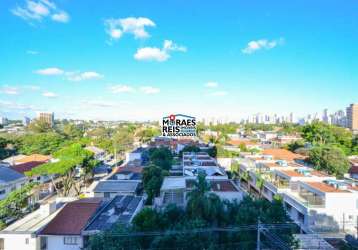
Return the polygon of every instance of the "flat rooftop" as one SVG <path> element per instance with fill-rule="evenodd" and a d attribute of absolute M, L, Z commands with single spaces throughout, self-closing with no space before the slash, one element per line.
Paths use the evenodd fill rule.
<path fill-rule="evenodd" d="M 161 189 L 161 190 L 166 191 L 164 190 L 181 189 L 185 189 L 186 187 L 186 178 L 184 177 L 165 177 L 162 184 Z"/>
<path fill-rule="evenodd" d="M 99 181 L 93 190 L 95 192 L 134 192 L 136 191 L 139 184 L 140 183 L 132 181 L 126 180 L 102 180 L 104 181 Z"/>

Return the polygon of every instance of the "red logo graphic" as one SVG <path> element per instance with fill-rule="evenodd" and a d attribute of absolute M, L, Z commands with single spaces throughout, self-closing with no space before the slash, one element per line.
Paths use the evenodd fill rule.
<path fill-rule="evenodd" d="M 169 116 L 169 119 L 172 121 L 174 121 L 176 117 L 175 118 L 175 114 L 174 116 L 173 114 Z"/>

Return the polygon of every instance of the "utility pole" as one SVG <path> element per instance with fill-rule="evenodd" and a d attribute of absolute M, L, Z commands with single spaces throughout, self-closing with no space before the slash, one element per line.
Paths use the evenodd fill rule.
<path fill-rule="evenodd" d="M 260 250 L 261 249 L 260 246 L 260 229 L 261 231 L 260 219 L 258 219 L 257 232 L 257 245 L 256 250 Z"/>

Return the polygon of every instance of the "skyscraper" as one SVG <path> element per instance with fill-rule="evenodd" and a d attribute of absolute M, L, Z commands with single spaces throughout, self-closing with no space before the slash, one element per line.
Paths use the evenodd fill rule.
<path fill-rule="evenodd" d="M 358 130 L 358 104 L 352 104 L 346 109 L 347 117 L 347 127 L 351 129 L 352 130 Z"/>

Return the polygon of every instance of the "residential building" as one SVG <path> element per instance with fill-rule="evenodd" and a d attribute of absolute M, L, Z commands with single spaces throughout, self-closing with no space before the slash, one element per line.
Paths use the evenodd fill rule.
<path fill-rule="evenodd" d="M 185 207 L 187 203 L 187 194 L 193 189 L 196 178 L 184 176 L 178 177 L 176 176 L 164 177 L 164 179 L 160 191 L 160 196 L 155 199 L 154 203 L 157 208 L 163 208 L 170 204 L 175 204 L 181 207 Z M 224 179 L 206 179 L 210 186 L 210 192 L 215 194 L 219 196 L 223 200 L 237 201 L 241 201 L 245 194 L 245 192 L 235 184 L 232 180 Z"/>
<path fill-rule="evenodd" d="M 347 127 L 352 130 L 358 130 L 358 104 L 352 104 L 346 109 L 347 115 Z"/>
<path fill-rule="evenodd" d="M 0 245 L 4 246 L 0 249 L 7 250 L 14 250 L 18 249 L 25 250 L 33 250 L 46 249 L 46 242 L 42 240 L 37 235 L 58 213 L 64 204 L 60 203 L 53 202 L 41 205 L 39 209 L 27 215 L 23 218 L 10 225 L 0 232 Z"/>
<path fill-rule="evenodd" d="M 5 117 L 0 117 L 0 124 L 4 126 L 6 126 L 8 123 L 8 119 Z"/>
<path fill-rule="evenodd" d="M 120 196 L 116 196 L 109 200 L 103 200 L 99 198 L 88 198 L 75 201 L 66 204 L 56 215 L 38 234 L 39 237 L 44 246 L 43 250 L 80 250 L 86 248 L 89 236 L 96 233 L 109 229 L 116 223 L 120 223 L 126 225 L 131 223 L 135 215 L 140 211 L 144 204 L 143 197 L 139 196 L 129 196 L 124 195 Z"/>
<path fill-rule="evenodd" d="M 51 127 L 54 125 L 54 113 L 52 112 L 39 112 L 37 116 L 37 120 L 48 123 Z"/>
<path fill-rule="evenodd" d="M 27 181 L 27 180 L 26 176 L 8 167 L 2 166 L 0 166 L 0 200 L 6 198 L 9 193 L 22 187 Z"/>
<path fill-rule="evenodd" d="M 344 230 L 347 234 L 355 232 L 355 226 L 357 222 L 358 214 L 358 188 L 354 181 L 342 180 L 336 180 L 336 178 L 298 163 L 303 158 L 296 154 L 286 152 L 285 150 L 269 149 L 271 150 L 264 150 L 263 154 L 253 155 L 243 155 L 244 159 L 239 159 L 240 169 L 240 174 L 242 178 L 241 186 L 254 195 L 260 196 L 270 201 L 276 196 L 281 196 L 288 213 L 293 220 L 306 232 L 318 232 L 325 231 L 336 232 Z M 259 179 L 265 181 L 260 185 Z"/>
<path fill-rule="evenodd" d="M 25 127 L 29 125 L 31 123 L 31 119 L 28 117 L 24 117 L 22 123 L 24 127 L 25 125 Z"/>
<path fill-rule="evenodd" d="M 139 181 L 123 180 L 99 180 L 101 181 L 96 181 L 92 183 L 87 192 L 88 196 L 91 197 L 96 197 L 105 198 L 107 199 L 115 197 L 117 195 L 135 195 L 139 193 L 141 186 L 141 182 Z"/>
<path fill-rule="evenodd" d="M 185 176 L 195 176 L 200 172 L 205 172 L 208 177 L 210 178 L 227 179 L 227 176 L 224 168 L 220 166 L 214 158 L 209 156 L 206 152 L 184 152 L 183 155 L 182 165 L 183 167 L 183 172 Z"/>

